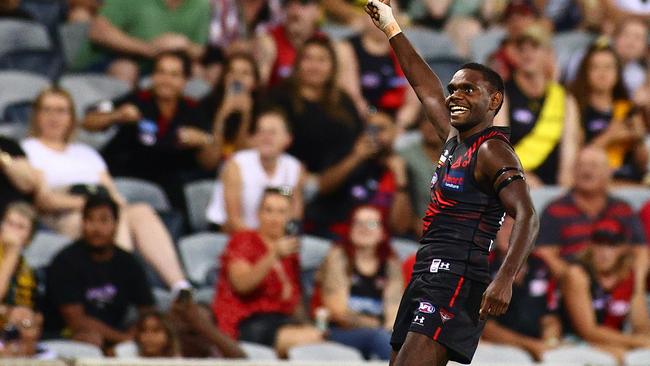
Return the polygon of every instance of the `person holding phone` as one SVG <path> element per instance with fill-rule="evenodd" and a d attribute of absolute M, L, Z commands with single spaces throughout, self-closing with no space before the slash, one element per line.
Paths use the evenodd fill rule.
<path fill-rule="evenodd" d="M 296 345 L 319 342 L 323 339 L 323 332 L 308 323 L 302 303 L 299 257 L 300 244 L 297 236 L 288 236 L 286 230 L 291 214 L 291 197 L 284 191 L 274 188 L 268 188 L 263 193 L 258 213 L 259 229 L 255 231 L 241 231 L 233 234 L 221 258 L 221 268 L 212 309 L 222 331 L 227 334 L 242 341 L 259 343 L 274 347 L 280 356 L 285 356 L 288 349 Z"/>

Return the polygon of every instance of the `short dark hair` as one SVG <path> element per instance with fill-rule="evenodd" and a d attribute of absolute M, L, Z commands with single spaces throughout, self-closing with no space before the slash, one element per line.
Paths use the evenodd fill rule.
<path fill-rule="evenodd" d="M 260 111 L 257 115 L 250 132 L 256 133 L 259 126 L 259 121 L 263 116 L 270 115 L 274 115 L 279 117 L 282 121 L 287 132 L 291 135 L 293 131 L 291 124 L 289 123 L 289 119 L 287 114 L 282 108 L 275 106 L 267 106 Z"/>
<path fill-rule="evenodd" d="M 189 56 L 186 52 L 182 51 L 174 50 L 176 51 L 164 51 L 156 55 L 154 62 L 154 69 L 159 62 L 164 58 L 169 57 L 177 58 L 182 64 L 183 74 L 188 80 L 192 74 L 192 61 Z"/>
<path fill-rule="evenodd" d="M 117 220 L 119 216 L 119 208 L 116 202 L 109 196 L 105 194 L 90 194 L 86 196 L 86 202 L 84 206 L 82 214 L 83 218 L 87 218 L 91 210 L 101 207 L 105 207 L 109 208 L 111 212 L 114 219 Z"/>
<path fill-rule="evenodd" d="M 494 90 L 500 92 L 505 98 L 505 89 L 504 82 L 500 75 L 495 71 L 489 67 L 478 63 L 471 62 L 463 65 L 459 70 L 467 69 L 476 71 L 480 72 L 484 80 L 488 82 L 489 84 Z M 497 108 L 495 112 L 495 116 L 499 112 L 503 103 L 503 99 L 501 103 Z"/>

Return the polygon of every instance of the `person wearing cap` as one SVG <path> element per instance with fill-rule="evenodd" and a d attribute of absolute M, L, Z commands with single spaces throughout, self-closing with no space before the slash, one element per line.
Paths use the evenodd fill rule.
<path fill-rule="evenodd" d="M 548 69 L 549 64 L 550 34 L 541 24 L 535 24 L 525 29 L 516 39 L 516 68 L 512 77 L 505 85 L 506 98 L 501 112 L 495 119 L 495 125 L 509 126 L 511 130 L 510 140 L 527 174 L 527 182 L 532 188 L 544 185 L 557 185 L 570 186 L 572 178 L 571 172 L 580 143 L 580 134 L 579 117 L 575 100 L 561 85 L 553 81 Z"/>
<path fill-rule="evenodd" d="M 579 336 L 587 342 L 612 354 L 621 362 L 625 353 L 630 350 L 638 348 L 650 348 L 650 326 L 644 292 L 634 285 L 634 274 L 629 247 L 629 233 L 620 221 L 612 219 L 603 219 L 595 224 L 590 243 L 584 255 L 580 257 L 577 263 L 570 266 L 564 279 L 561 284 L 565 312 L 567 317 L 569 331 Z M 629 320 L 631 332 L 624 332 L 625 321 Z"/>

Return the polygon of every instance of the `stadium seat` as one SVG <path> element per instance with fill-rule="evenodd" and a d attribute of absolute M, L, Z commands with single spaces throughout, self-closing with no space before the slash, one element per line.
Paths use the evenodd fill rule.
<path fill-rule="evenodd" d="M 10 51 L 0 56 L 0 70 L 18 70 L 42 75 L 51 80 L 55 80 L 63 73 L 64 63 L 58 52 L 50 50 L 21 50 Z"/>
<path fill-rule="evenodd" d="M 125 341 L 127 342 L 122 342 L 118 344 L 114 347 L 115 357 L 118 358 L 137 358 L 138 354 L 137 345 L 132 341 Z"/>
<path fill-rule="evenodd" d="M 21 102 L 33 100 L 40 92 L 42 90 L 50 86 L 50 81 L 44 77 L 30 73 L 19 71 L 0 71 L 0 83 L 3 87 L 0 90 L 0 114 L 4 113 L 4 110 L 7 105 L 17 102 Z"/>
<path fill-rule="evenodd" d="M 19 49 L 51 49 L 52 45 L 46 28 L 41 24 L 31 21 L 8 19 L 2 19 L 0 22 L 0 55 L 7 53 L 7 52 Z"/>
<path fill-rule="evenodd" d="M 325 33 L 330 38 L 337 41 L 342 40 L 349 38 L 358 32 L 354 29 L 347 26 L 334 23 L 328 23 L 321 27 L 321 31 Z"/>
<path fill-rule="evenodd" d="M 650 188 L 646 187 L 638 187 L 631 186 L 627 187 L 619 187 L 612 190 L 611 193 L 612 195 L 625 201 L 636 211 L 639 211 L 650 199 Z"/>
<path fill-rule="evenodd" d="M 332 244 L 329 240 L 309 235 L 304 235 L 300 237 L 300 262 L 302 271 L 314 270 L 319 267 L 326 256 Z"/>
<path fill-rule="evenodd" d="M 125 198 L 130 203 L 142 202 L 147 203 L 152 206 L 155 210 L 163 212 L 170 211 L 171 207 L 168 199 L 163 189 L 154 183 L 136 178 L 122 177 L 115 178 L 115 183 L 118 190 Z"/>
<path fill-rule="evenodd" d="M 81 342 L 70 340 L 48 340 L 40 342 L 40 343 L 50 350 L 54 351 L 59 357 L 68 359 L 85 358 L 104 358 L 102 351 L 97 347 L 88 343 Z"/>
<path fill-rule="evenodd" d="M 20 7 L 25 10 L 34 17 L 36 21 L 44 25 L 49 29 L 55 29 L 58 24 L 64 20 L 65 12 L 65 1 L 59 0 L 21 0 Z"/>
<path fill-rule="evenodd" d="M 494 28 L 478 35 L 471 40 L 471 53 L 473 61 L 481 63 L 485 63 L 489 57 L 500 45 L 506 34 L 505 30 L 500 28 Z"/>
<path fill-rule="evenodd" d="M 73 23 L 66 23 L 58 27 L 58 35 L 65 60 L 69 67 L 73 64 L 82 46 L 88 38 L 90 23 L 82 22 L 77 22 Z"/>
<path fill-rule="evenodd" d="M 157 310 L 165 314 L 170 308 L 173 300 L 171 292 L 159 287 L 154 287 L 152 291 L 155 299 L 156 305 Z"/>
<path fill-rule="evenodd" d="M 589 364 L 603 366 L 615 366 L 618 364 L 615 358 L 609 354 L 587 345 L 582 345 L 578 346 L 567 346 L 545 352 L 542 360 L 546 363 L 570 364 L 572 363 L 581 364 Z"/>
<path fill-rule="evenodd" d="M 636 349 L 638 350 L 633 350 L 626 353 L 624 359 L 625 357 L 625 366 L 647 366 L 650 362 L 650 349 Z"/>
<path fill-rule="evenodd" d="M 290 361 L 320 361 L 324 360 L 331 361 L 363 361 L 363 356 L 359 351 L 353 348 L 340 344 L 332 342 L 324 342 L 322 343 L 311 344 L 293 347 L 288 352 L 288 357 Z"/>
<path fill-rule="evenodd" d="M 208 222 L 206 218 L 206 210 L 209 204 L 215 185 L 215 180 L 203 180 L 190 183 L 184 186 L 184 192 L 187 206 L 187 210 L 190 227 L 194 231 L 206 230 L 208 227 Z"/>
<path fill-rule="evenodd" d="M 447 88 L 446 87 L 451 80 L 453 76 L 460 68 L 464 64 L 469 61 L 461 57 L 453 56 L 440 56 L 436 57 L 427 58 L 426 60 L 431 69 L 437 74 L 441 82 L 446 93 Z"/>
<path fill-rule="evenodd" d="M 426 28 L 416 27 L 412 27 L 404 31 L 406 35 L 422 57 L 426 59 L 442 56 L 453 56 L 457 55 L 457 51 L 451 39 L 444 33 L 431 30 Z"/>
<path fill-rule="evenodd" d="M 32 104 L 34 103 L 30 100 L 28 101 L 22 101 L 10 104 L 5 107 L 2 117 L 3 122 L 16 123 L 20 123 L 28 126 L 31 116 Z"/>
<path fill-rule="evenodd" d="M 77 117 L 82 118 L 86 110 L 93 105 L 99 102 L 107 100 L 112 100 L 129 92 L 131 88 L 126 82 L 100 74 L 71 74 L 63 76 L 60 80 L 60 85 L 70 93 L 75 101 Z"/>
<path fill-rule="evenodd" d="M 193 78 L 188 81 L 184 90 L 184 95 L 195 100 L 199 100 L 209 93 L 211 90 L 211 86 L 207 82 L 202 79 L 197 78 Z"/>
<path fill-rule="evenodd" d="M 46 267 L 57 254 L 72 241 L 70 238 L 48 231 L 39 231 L 26 249 L 24 254 L 26 262 L 33 268 L 41 268 Z"/>
<path fill-rule="evenodd" d="M 200 286 L 206 286 L 213 285 L 207 282 L 209 272 L 219 268 L 220 261 L 219 257 L 225 248 L 229 239 L 227 235 L 219 233 L 202 232 L 181 238 L 178 244 L 179 250 L 183 264 L 190 280 Z"/>
<path fill-rule="evenodd" d="M 574 52 L 586 48 L 595 39 L 594 35 L 583 31 L 570 31 L 556 34 L 553 38 L 553 48 L 555 52 L 557 64 L 560 70 L 565 70 Z"/>
<path fill-rule="evenodd" d="M 403 261 L 410 256 L 415 253 L 416 253 L 419 247 L 419 243 L 415 241 L 401 238 L 391 238 L 390 244 L 393 250 L 398 256 L 401 261 Z"/>
<path fill-rule="evenodd" d="M 194 292 L 193 297 L 195 302 L 201 304 L 209 305 L 213 303 L 215 292 L 215 285 L 211 286 L 205 286 L 198 289 Z"/>
<path fill-rule="evenodd" d="M 242 341 L 238 343 L 246 355 L 248 360 L 277 360 L 278 358 L 274 349 L 265 345 L 249 342 Z"/>
<path fill-rule="evenodd" d="M 531 190 L 530 192 L 534 207 L 537 213 L 540 217 L 547 205 L 554 200 L 562 196 L 566 192 L 565 188 L 558 186 L 543 186 Z"/>
<path fill-rule="evenodd" d="M 529 354 L 520 348 L 509 346 L 492 344 L 483 342 L 480 342 L 472 361 L 477 364 L 485 363 L 486 364 L 494 364 L 529 365 L 533 364 L 533 360 Z"/>

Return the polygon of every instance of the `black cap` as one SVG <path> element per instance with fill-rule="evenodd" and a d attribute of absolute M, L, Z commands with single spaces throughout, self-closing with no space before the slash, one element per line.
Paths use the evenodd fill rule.
<path fill-rule="evenodd" d="M 625 228 L 620 221 L 613 219 L 604 219 L 597 222 L 594 226 L 591 237 L 592 243 L 613 244 L 625 244 L 629 240 Z"/>

